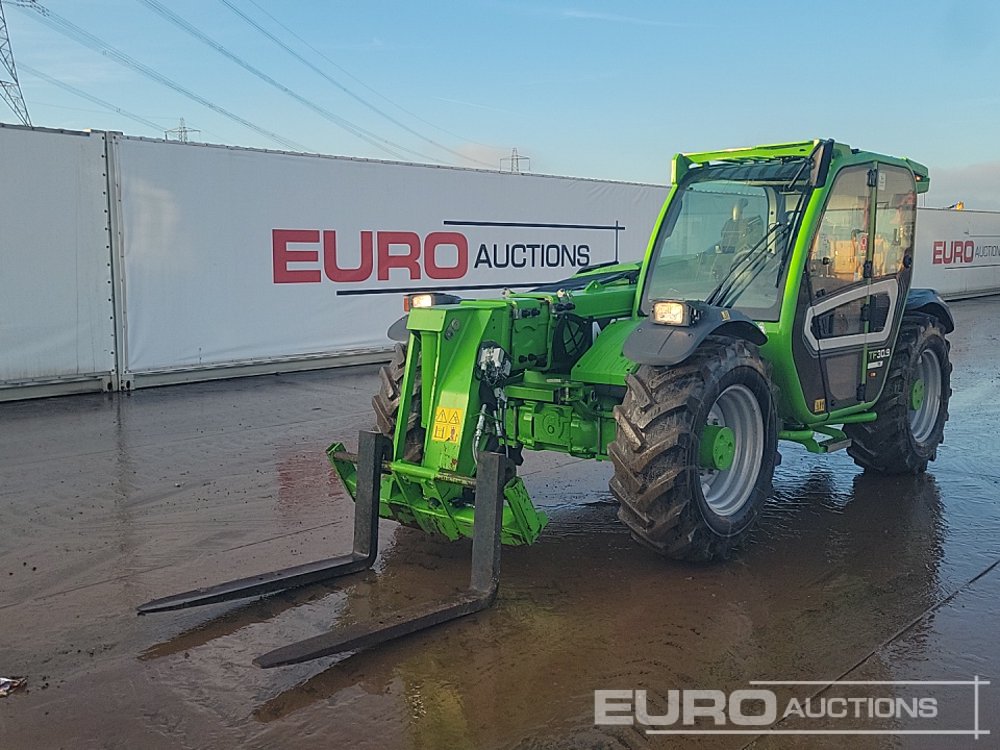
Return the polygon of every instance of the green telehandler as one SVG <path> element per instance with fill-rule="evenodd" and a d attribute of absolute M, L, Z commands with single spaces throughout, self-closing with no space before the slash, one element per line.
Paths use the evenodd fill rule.
<path fill-rule="evenodd" d="M 379 516 L 451 539 L 473 537 L 472 585 L 461 597 L 388 617 L 382 622 L 332 631 L 257 658 L 261 666 L 277 666 L 373 645 L 489 606 L 497 591 L 500 545 L 530 545 L 548 521 L 533 505 L 516 470 L 524 450 L 548 450 L 613 462 L 610 489 L 631 536 L 666 557 L 700 562 L 724 558 L 745 541 L 771 491 L 779 440 L 794 442 L 817 455 L 843 449 L 867 471 L 894 474 L 923 472 L 942 441 L 951 391 L 948 335 L 955 327 L 948 307 L 934 291 L 911 289 L 917 195 L 930 188 L 927 168 L 912 160 L 864 152 L 828 139 L 711 152 L 678 154 L 672 162 L 672 185 L 641 263 L 618 263 L 584 269 L 568 280 L 496 299 L 468 300 L 443 292 L 407 296 L 408 313 L 388 333 L 399 342 L 373 399 L 378 432 L 361 433 L 357 456 L 337 442 L 327 450 L 331 463 L 356 501 L 355 548 L 353 554 L 149 602 L 142 613 L 268 593 L 365 569 L 375 560 Z"/>

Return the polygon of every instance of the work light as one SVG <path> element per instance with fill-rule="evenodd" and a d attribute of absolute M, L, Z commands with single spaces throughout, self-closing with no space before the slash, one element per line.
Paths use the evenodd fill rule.
<path fill-rule="evenodd" d="M 653 322 L 661 325 L 684 326 L 689 326 L 693 322 L 692 310 L 691 306 L 684 302 L 667 300 L 654 302 L 651 313 L 651 318 Z"/>
<path fill-rule="evenodd" d="M 408 312 L 414 308 L 429 308 L 437 305 L 450 304 L 456 304 L 460 302 L 461 298 L 455 295 L 443 293 L 419 293 L 405 296 L 403 305 L 404 311 Z"/>

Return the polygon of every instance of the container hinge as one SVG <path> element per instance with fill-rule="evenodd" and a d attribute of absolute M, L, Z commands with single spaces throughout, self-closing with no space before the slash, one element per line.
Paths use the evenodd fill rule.
<path fill-rule="evenodd" d="M 878 173 L 877 169 L 870 169 L 867 174 L 867 187 L 876 187 L 878 180 Z"/>

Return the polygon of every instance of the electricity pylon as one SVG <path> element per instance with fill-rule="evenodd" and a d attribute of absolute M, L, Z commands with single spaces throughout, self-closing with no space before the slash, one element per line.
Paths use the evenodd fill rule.
<path fill-rule="evenodd" d="M 0 0 L 0 67 L 0 95 L 7 103 L 23 125 L 31 126 L 31 122 L 18 80 L 4 12 L 2 0 Z"/>

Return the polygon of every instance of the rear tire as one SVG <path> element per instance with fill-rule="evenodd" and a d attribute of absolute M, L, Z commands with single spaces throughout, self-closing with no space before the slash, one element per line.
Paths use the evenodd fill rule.
<path fill-rule="evenodd" d="M 609 488 L 620 504 L 619 516 L 636 539 L 669 558 L 698 561 L 725 558 L 747 538 L 770 491 L 777 451 L 777 420 L 774 395 L 768 369 L 754 346 L 743 340 L 711 336 L 683 363 L 670 367 L 643 365 L 627 379 L 627 392 L 623 403 L 615 409 L 617 433 L 608 450 L 616 471 Z M 731 466 L 726 470 L 703 468 L 699 462 L 702 440 L 710 423 L 731 428 L 735 439 Z"/>
<path fill-rule="evenodd" d="M 372 401 L 378 430 L 392 439 L 395 433 L 401 396 L 401 389 L 407 354 L 407 348 L 402 344 L 396 343 L 391 361 L 379 370 L 380 386 Z M 425 430 L 419 423 L 421 400 L 421 385 L 418 377 L 415 387 L 408 422 L 403 460 L 418 463 L 422 460 Z"/>
<path fill-rule="evenodd" d="M 874 409 L 879 416 L 875 422 L 845 426 L 845 433 L 853 440 L 848 452 L 856 464 L 867 470 L 889 475 L 918 474 L 926 470 L 928 462 L 935 459 L 948 416 L 948 405 L 951 394 L 950 377 L 952 369 L 949 356 L 950 347 L 940 322 L 932 316 L 920 313 L 904 315 L 894 352 L 891 357 L 886 383 Z"/>

